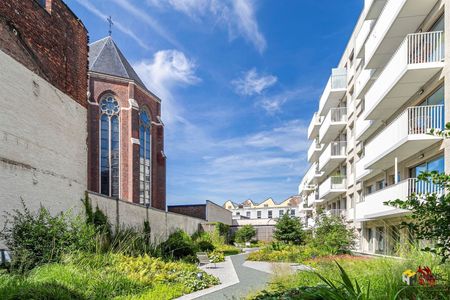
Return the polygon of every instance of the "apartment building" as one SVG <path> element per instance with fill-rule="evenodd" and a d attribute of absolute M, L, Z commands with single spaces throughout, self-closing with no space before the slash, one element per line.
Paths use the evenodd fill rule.
<path fill-rule="evenodd" d="M 450 80 L 447 63 L 450 37 L 446 37 L 450 8 L 450 0 L 366 0 L 362 12 L 339 64 L 331 70 L 331 75 L 320 99 L 317 111 L 312 117 L 308 132 L 311 145 L 307 154 L 310 166 L 299 185 L 299 194 L 302 198 L 300 207 L 305 211 L 306 222 L 310 222 L 318 209 L 344 217 L 350 226 L 354 227 L 358 236 L 358 250 L 365 253 L 395 255 L 400 245 L 411 238 L 406 229 L 400 228 L 401 221 L 408 212 L 384 205 L 385 200 L 405 199 L 413 192 L 433 191 L 433 187 L 416 181 L 417 175 L 423 171 L 450 172 L 450 150 L 448 141 L 427 134 L 430 128 L 442 128 L 450 119 L 449 102 Z"/>

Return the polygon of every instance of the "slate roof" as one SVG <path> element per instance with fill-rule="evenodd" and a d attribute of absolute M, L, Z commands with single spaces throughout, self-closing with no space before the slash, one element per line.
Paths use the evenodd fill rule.
<path fill-rule="evenodd" d="M 89 44 L 89 71 L 110 75 L 132 80 L 148 91 L 145 85 L 136 73 L 130 64 L 110 36 Z"/>

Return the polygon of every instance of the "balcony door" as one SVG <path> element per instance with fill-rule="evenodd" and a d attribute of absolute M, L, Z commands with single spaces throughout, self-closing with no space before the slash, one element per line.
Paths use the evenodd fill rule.
<path fill-rule="evenodd" d="M 416 178 L 423 172 L 427 172 L 436 171 L 439 173 L 443 173 L 445 169 L 444 156 L 439 156 L 439 157 L 432 159 L 414 167 L 410 169 L 410 178 Z M 415 193 L 424 193 L 436 191 L 436 187 L 431 183 L 426 183 L 418 181 L 415 184 Z"/>
<path fill-rule="evenodd" d="M 419 111 L 419 113 L 416 113 L 416 118 L 414 126 L 418 129 L 422 129 L 426 131 L 430 128 L 436 128 L 445 129 L 444 100 L 444 87 L 440 86 L 429 96 L 421 102 L 418 106 L 423 107 L 428 107 Z"/>

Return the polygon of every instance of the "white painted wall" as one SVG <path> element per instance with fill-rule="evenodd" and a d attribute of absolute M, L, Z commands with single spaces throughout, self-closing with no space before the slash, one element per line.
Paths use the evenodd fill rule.
<path fill-rule="evenodd" d="M 20 207 L 20 198 L 24 200 L 27 206 L 33 210 L 42 205 L 49 208 L 54 213 L 72 208 L 77 212 L 87 184 L 86 109 L 40 77 L 26 68 L 0 50 L 0 211 L 0 226 L 2 225 L 4 212 Z"/>

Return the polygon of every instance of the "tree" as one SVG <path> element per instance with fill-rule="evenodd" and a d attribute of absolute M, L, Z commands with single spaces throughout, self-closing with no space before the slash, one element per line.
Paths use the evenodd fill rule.
<path fill-rule="evenodd" d="M 239 242 L 248 242 L 252 240 L 256 235 L 256 229 L 251 225 L 244 225 L 244 226 L 237 230 L 235 236 L 236 241 Z"/>
<path fill-rule="evenodd" d="M 320 214 L 316 219 L 316 225 L 314 231 L 314 236 L 313 243 L 318 247 L 325 248 L 333 253 L 344 252 L 350 251 L 354 244 L 355 236 L 353 229 L 347 227 L 342 217 L 338 216 L 334 216 L 325 214 Z"/>
<path fill-rule="evenodd" d="M 418 240 L 427 240 L 435 242 L 433 246 L 422 249 L 424 251 L 435 253 L 442 257 L 442 263 L 450 258 L 450 194 L 446 193 L 427 193 L 414 193 L 409 196 L 407 200 L 401 200 L 399 199 L 385 202 L 385 204 L 399 208 L 406 209 L 411 211 L 407 221 L 402 222 L 402 225 L 408 227 Z M 430 172 L 423 172 L 418 176 L 418 180 L 424 182 L 426 186 L 434 186 L 433 190 L 444 191 L 450 188 L 450 175 L 440 174 L 435 171 Z"/>
<path fill-rule="evenodd" d="M 279 219 L 275 227 L 274 235 L 275 239 L 284 243 L 290 243 L 298 245 L 304 243 L 305 235 L 300 222 L 298 218 L 292 217 L 287 213 Z"/>

